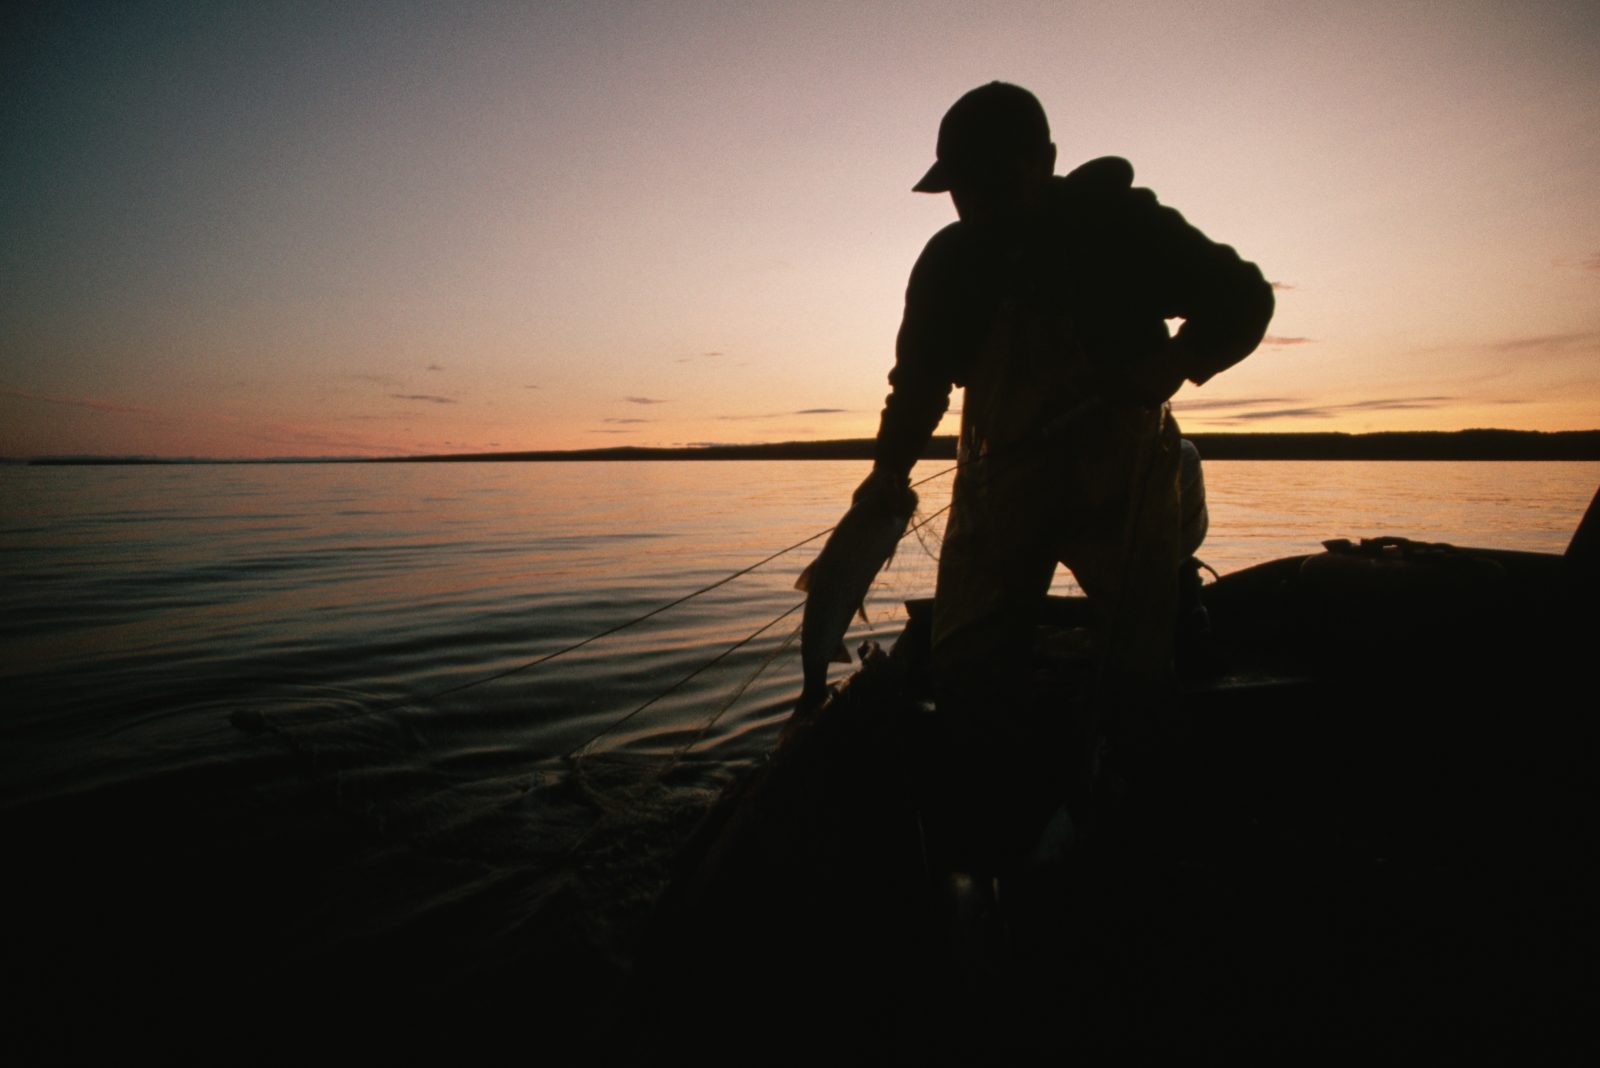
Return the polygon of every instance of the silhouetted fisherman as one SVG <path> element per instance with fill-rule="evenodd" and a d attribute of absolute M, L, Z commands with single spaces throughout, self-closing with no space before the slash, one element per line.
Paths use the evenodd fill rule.
<path fill-rule="evenodd" d="M 957 480 L 939 564 L 932 654 L 942 705 L 960 709 L 975 730 L 1004 732 L 982 706 L 1026 671 L 1036 619 L 1058 560 L 1070 567 L 1096 610 L 1105 695 L 1124 706 L 1170 671 L 1182 568 L 1204 533 L 1204 500 L 1180 498 L 1180 435 L 1166 403 L 1185 379 L 1200 384 L 1249 355 L 1261 341 L 1274 307 L 1273 291 L 1256 267 L 1210 239 L 1133 182 L 1132 166 L 1121 158 L 1098 158 L 1059 178 L 1046 116 L 1035 96 L 1020 87 L 993 81 L 962 96 L 941 121 L 935 163 L 913 189 L 951 194 L 959 219 L 932 237 L 913 268 L 871 475 L 855 493 L 858 502 L 903 494 L 911 469 L 948 406 L 952 386 L 965 387 Z M 1198 486 L 1198 457 L 1189 456 L 1189 481 Z M 1166 320 L 1185 320 L 1173 336 Z"/>

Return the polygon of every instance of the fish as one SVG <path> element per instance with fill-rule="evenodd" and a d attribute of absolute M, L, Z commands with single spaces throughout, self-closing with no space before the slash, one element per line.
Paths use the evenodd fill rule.
<path fill-rule="evenodd" d="M 819 554 L 796 580 L 795 588 L 807 592 L 802 625 L 801 655 L 804 685 L 795 709 L 798 714 L 818 707 L 828 695 L 827 672 L 829 663 L 851 662 L 842 640 L 854 614 L 866 621 L 864 599 L 875 578 L 892 557 L 916 507 L 917 495 L 908 487 L 896 492 L 864 495 L 850 507 L 830 535 Z"/>

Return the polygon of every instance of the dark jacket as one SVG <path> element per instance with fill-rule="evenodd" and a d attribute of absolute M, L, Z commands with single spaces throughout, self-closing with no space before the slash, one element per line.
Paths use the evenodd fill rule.
<path fill-rule="evenodd" d="M 948 406 L 951 386 L 965 386 L 1004 306 L 1022 304 L 1045 310 L 1070 336 L 1074 351 L 1086 356 L 1099 392 L 1114 396 L 1118 373 L 1167 344 L 1167 318 L 1185 319 L 1178 333 L 1192 359 L 1185 376 L 1199 384 L 1244 358 L 1259 345 L 1274 308 L 1273 291 L 1256 266 L 1241 259 L 1232 248 L 1212 242 L 1146 189 L 1132 187 L 1133 167 L 1125 160 L 1105 156 L 1053 180 L 1046 208 L 1022 227 L 999 233 L 956 222 L 930 239 L 912 272 L 876 448 L 876 467 L 898 475 L 909 471 Z"/>

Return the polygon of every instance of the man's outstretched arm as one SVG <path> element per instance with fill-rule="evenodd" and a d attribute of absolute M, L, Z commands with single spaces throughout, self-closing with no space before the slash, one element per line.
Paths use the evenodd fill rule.
<path fill-rule="evenodd" d="M 985 279 L 972 237 L 958 224 L 946 228 L 929 241 L 912 272 L 907 289 L 905 309 L 896 344 L 896 362 L 889 375 L 891 389 L 883 409 L 875 449 L 875 475 L 905 480 L 947 410 L 952 387 L 964 374 L 992 317 L 993 279 Z"/>

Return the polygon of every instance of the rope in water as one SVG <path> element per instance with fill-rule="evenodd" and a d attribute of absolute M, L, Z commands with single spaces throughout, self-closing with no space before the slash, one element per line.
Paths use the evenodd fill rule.
<path fill-rule="evenodd" d="M 497 672 L 415 696 L 399 698 L 352 715 L 379 714 L 409 705 L 425 704 L 521 673 L 574 652 L 598 641 L 644 622 L 720 587 L 833 532 L 835 525 L 817 532 L 728 575 L 648 611 L 551 652 Z M 626 716 L 567 756 L 571 757 L 587 747 L 594 741 L 688 681 L 771 627 L 779 620 L 804 606 L 803 601 L 748 636 Z M 1048 437 L 1078 418 L 1094 402 L 1084 401 L 1075 406 L 1045 429 L 1042 436 Z M 982 457 L 978 454 L 910 484 L 912 490 L 954 472 Z M 914 534 L 950 508 L 948 504 L 908 528 L 900 538 Z M 232 718 L 236 726 L 259 730 L 261 725 L 242 712 L 235 712 Z"/>
<path fill-rule="evenodd" d="M 669 695 L 753 640 L 784 619 L 803 608 L 806 602 L 802 600 L 789 608 L 750 634 L 731 645 L 672 684 L 603 729 L 568 754 L 568 759 L 581 759 L 587 749 L 600 739 L 618 728 L 663 698 Z"/>
<path fill-rule="evenodd" d="M 685 755 L 719 722 L 721 718 L 743 695 L 759 676 L 763 673 L 801 637 L 804 623 L 796 625 L 785 639 L 774 648 L 762 662 L 728 697 L 718 709 L 699 729 L 696 734 L 676 750 L 673 755 L 674 764 Z"/>
<path fill-rule="evenodd" d="M 831 526 L 771 554 L 756 562 L 640 615 L 619 623 L 557 650 L 501 671 L 394 703 L 393 708 L 403 704 L 423 704 L 520 673 L 576 651 L 594 642 L 635 626 L 718 588 L 831 533 L 836 527 Z M 961 465 L 955 465 L 912 484 L 914 488 L 954 472 Z M 773 625 L 769 622 L 762 630 Z"/>
<path fill-rule="evenodd" d="M 579 650 L 595 642 L 635 626 L 723 586 L 831 533 L 836 527 L 830 526 L 723 577 L 650 610 L 551 652 L 497 672 L 415 696 L 402 697 L 366 709 L 348 712 L 341 718 L 379 714 L 410 705 L 422 705 L 523 672 Z M 624 717 L 588 742 L 567 754 L 569 758 L 644 709 L 758 636 L 778 621 L 802 607 L 802 602 L 768 623 Z M 237 709 L 230 718 L 235 726 L 253 732 L 270 727 L 259 714 Z M 913 489 L 956 471 L 961 465 L 957 464 L 912 483 Z M 946 510 L 947 506 L 908 530 L 909 535 Z M 753 681 L 753 677 L 741 687 L 740 692 Z"/>
<path fill-rule="evenodd" d="M 637 791 L 647 789 L 670 773 L 682 760 L 739 700 L 754 682 L 782 656 L 802 634 L 803 624 L 795 627 L 768 654 L 688 740 L 674 750 L 669 760 L 634 786 Z M 562 759 L 577 772 L 590 746 L 634 716 L 771 627 L 805 605 L 803 600 L 690 674 L 569 752 Z M 901 540 L 920 530 L 949 509 L 948 504 L 915 523 L 901 536 Z M 601 825 L 598 821 L 568 847 L 568 854 L 574 854 L 597 833 Z M 916 485 L 920 485 L 949 472 L 952 468 L 919 481 Z"/>
<path fill-rule="evenodd" d="M 628 713 L 606 727 L 566 754 L 563 760 L 574 761 L 582 759 L 591 746 L 660 700 L 673 692 L 805 606 L 803 599 L 780 614 Z M 675 760 L 706 732 L 771 664 L 779 653 L 790 645 L 799 633 L 798 628 L 738 686 L 734 693 L 700 730 L 692 741 L 673 755 Z M 948 504 L 910 526 L 901 536 L 902 541 L 950 509 Z M 953 467 L 922 479 L 913 485 L 919 486 L 957 469 Z M 763 561 L 767 562 L 789 551 L 785 549 Z M 835 529 L 831 527 L 807 540 L 812 540 Z M 801 542 L 789 548 L 796 548 L 807 542 Z M 745 571 L 753 570 L 758 564 Z"/>
<path fill-rule="evenodd" d="M 797 625 L 782 642 L 778 643 L 756 668 L 729 696 L 696 733 L 673 751 L 669 760 L 634 783 L 631 790 L 631 798 L 637 798 L 652 788 L 674 770 L 688 753 L 741 697 L 755 680 L 789 649 L 801 633 L 803 625 Z M 569 856 L 576 855 L 596 834 L 600 833 L 608 814 L 603 812 L 601 817 L 565 848 Z M 563 759 L 577 775 L 581 775 L 582 761 L 579 751 L 596 741 L 602 735 L 597 735 L 578 749 L 569 752 Z M 792 613 L 792 609 L 784 613 L 785 617 Z"/>

